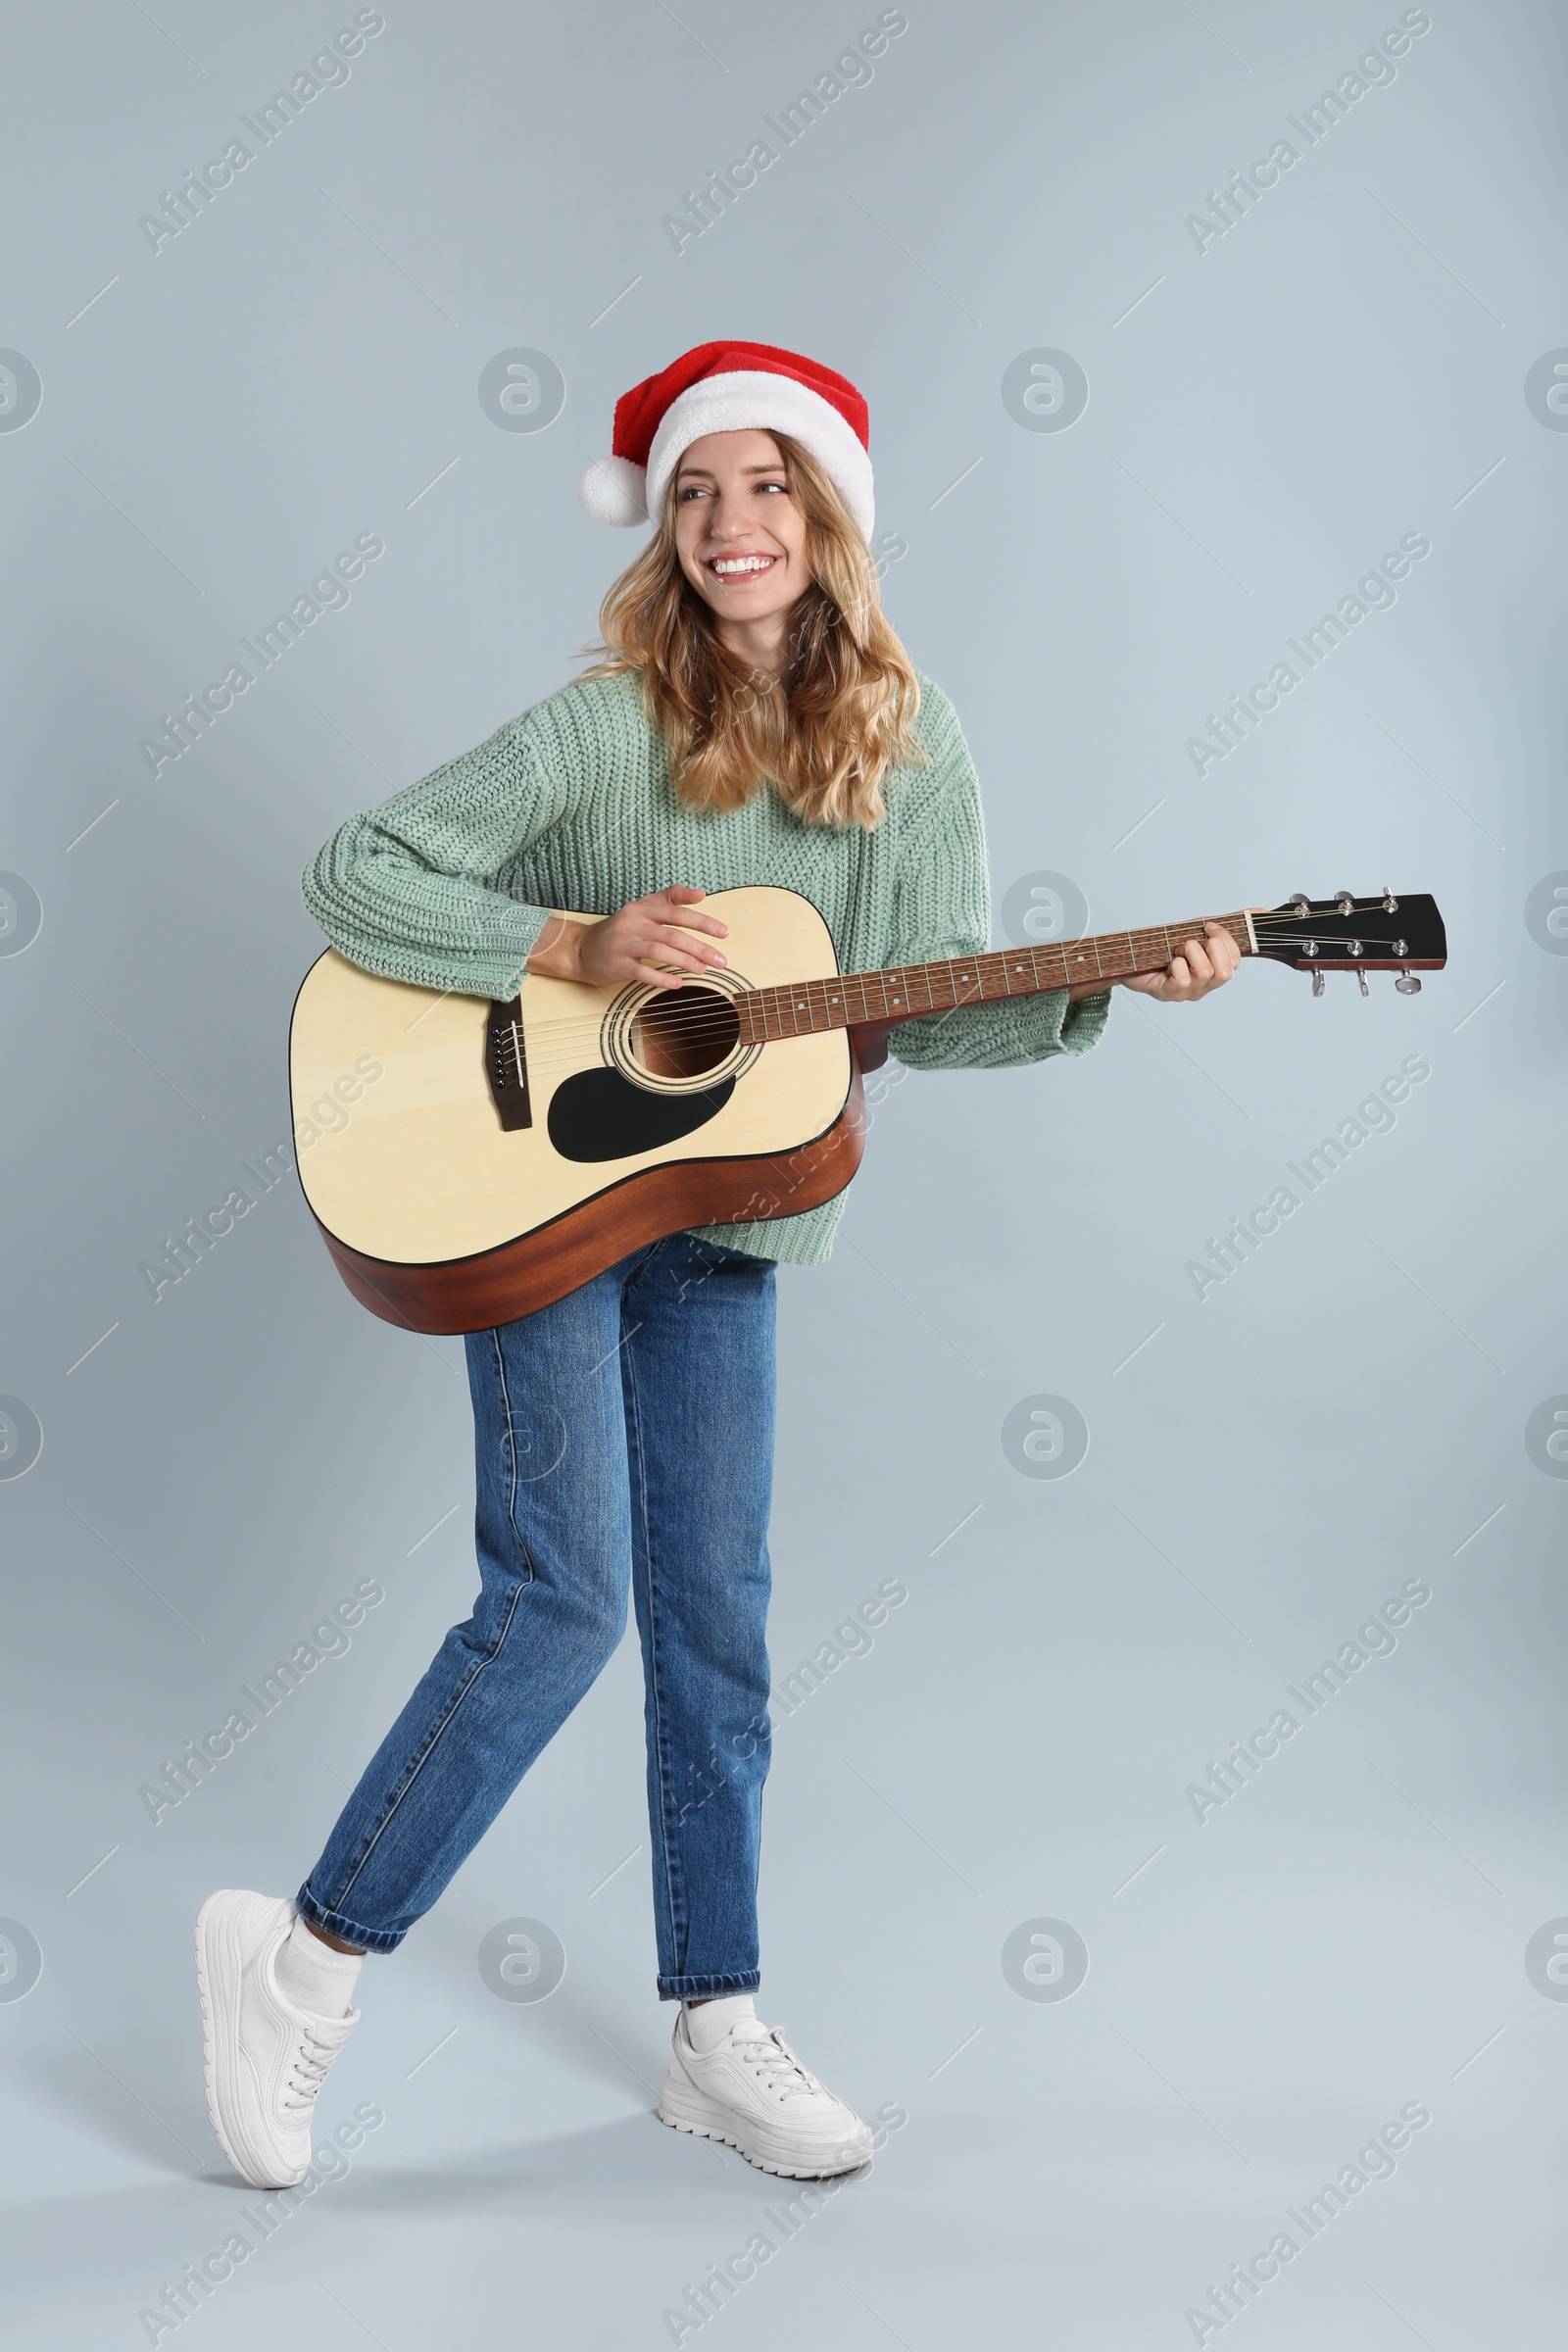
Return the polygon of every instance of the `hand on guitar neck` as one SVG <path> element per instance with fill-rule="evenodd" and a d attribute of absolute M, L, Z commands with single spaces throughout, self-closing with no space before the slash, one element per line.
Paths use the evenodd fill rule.
<path fill-rule="evenodd" d="M 1181 941 L 1181 951 L 1162 971 L 1124 975 L 1118 983 L 1164 1003 L 1195 1002 L 1221 986 L 1238 970 L 1242 957 L 1238 943 L 1221 924 L 1207 919 L 1202 939 L 1195 937 Z M 1075 984 L 1069 992 L 1073 997 L 1094 993 L 1107 985 L 1104 981 Z"/>
<path fill-rule="evenodd" d="M 551 978 L 584 981 L 608 991 L 635 980 L 669 990 L 678 989 L 686 976 L 724 966 L 725 956 L 713 941 L 727 936 L 727 925 L 695 909 L 706 894 L 694 887 L 675 886 L 625 905 L 616 914 L 589 924 L 557 918 L 545 928 L 526 967 Z M 1232 935 L 1214 920 L 1205 921 L 1202 936 L 1182 940 L 1179 952 L 1164 970 L 1074 983 L 1068 993 L 1076 999 L 1120 984 L 1163 1003 L 1193 1003 L 1223 985 L 1239 967 L 1242 953 Z"/>

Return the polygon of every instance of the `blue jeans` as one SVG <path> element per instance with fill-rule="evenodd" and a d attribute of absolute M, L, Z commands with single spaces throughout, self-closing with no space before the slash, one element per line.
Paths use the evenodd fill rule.
<path fill-rule="evenodd" d="M 770 1582 L 767 1542 L 774 1408 L 774 1265 L 683 1234 L 645 1248 L 553 1305 L 466 1342 L 476 1433 L 476 1541 L 482 1586 L 471 1616 L 453 1629 L 359 1783 L 297 1899 L 307 1920 L 358 1947 L 390 1952 L 440 1894 L 539 1753 L 588 1690 L 623 1635 L 629 1584 L 642 1646 L 660 1994 L 670 1999 L 747 1990 L 760 1984 L 756 1900 L 761 1793 L 769 1757 L 765 1619 Z"/>

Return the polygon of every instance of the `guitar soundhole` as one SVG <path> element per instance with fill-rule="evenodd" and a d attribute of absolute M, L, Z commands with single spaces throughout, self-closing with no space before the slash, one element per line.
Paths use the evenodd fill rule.
<path fill-rule="evenodd" d="M 695 1078 L 728 1060 L 739 1041 L 739 1019 L 731 1000 L 716 991 L 688 985 L 646 1000 L 637 1013 L 630 1042 L 637 1061 L 654 1076 L 677 1079 Z"/>
<path fill-rule="evenodd" d="M 614 1064 L 580 1071 L 565 1079 L 553 1094 L 546 1121 L 551 1142 L 560 1156 L 582 1163 L 631 1157 L 668 1146 L 694 1133 L 717 1115 L 731 1098 L 739 1072 L 740 1019 L 729 997 L 711 987 L 686 986 L 624 1001 L 604 1046 Z"/>

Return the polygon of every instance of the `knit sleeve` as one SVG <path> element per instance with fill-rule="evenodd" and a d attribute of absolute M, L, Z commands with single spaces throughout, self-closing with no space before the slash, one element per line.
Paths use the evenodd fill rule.
<path fill-rule="evenodd" d="M 498 888 L 498 877 L 558 821 L 569 797 L 566 779 L 538 755 L 522 720 L 512 720 L 481 744 L 340 827 L 307 867 L 302 886 L 307 906 L 336 949 L 353 962 L 383 976 L 426 987 L 505 1001 L 515 995 L 549 913 Z"/>
<path fill-rule="evenodd" d="M 981 955 L 990 945 L 990 900 L 984 828 L 976 772 L 956 717 L 944 703 L 928 740 L 933 766 L 924 773 L 922 798 L 931 800 L 899 861 L 892 964 Z M 1109 992 L 1072 1000 L 1065 990 L 925 1016 L 895 1028 L 888 1042 L 895 1058 L 914 1069 L 1010 1066 L 1090 1051 L 1102 1035 L 1108 1013 Z"/>

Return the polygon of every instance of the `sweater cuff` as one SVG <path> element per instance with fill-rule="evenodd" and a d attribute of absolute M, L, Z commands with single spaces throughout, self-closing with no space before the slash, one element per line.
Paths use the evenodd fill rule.
<path fill-rule="evenodd" d="M 1111 992 L 1107 990 L 1068 1001 L 1066 1012 L 1059 1029 L 1059 1048 L 1068 1054 L 1082 1054 L 1098 1044 L 1108 1019 Z"/>
<path fill-rule="evenodd" d="M 505 1003 L 519 995 L 529 958 L 550 917 L 550 910 L 500 900 L 494 909 L 487 906 L 471 934 L 462 942 L 410 944 L 364 931 L 335 918 L 330 933 L 331 944 L 350 961 L 380 976 L 439 993 L 459 994 Z"/>

